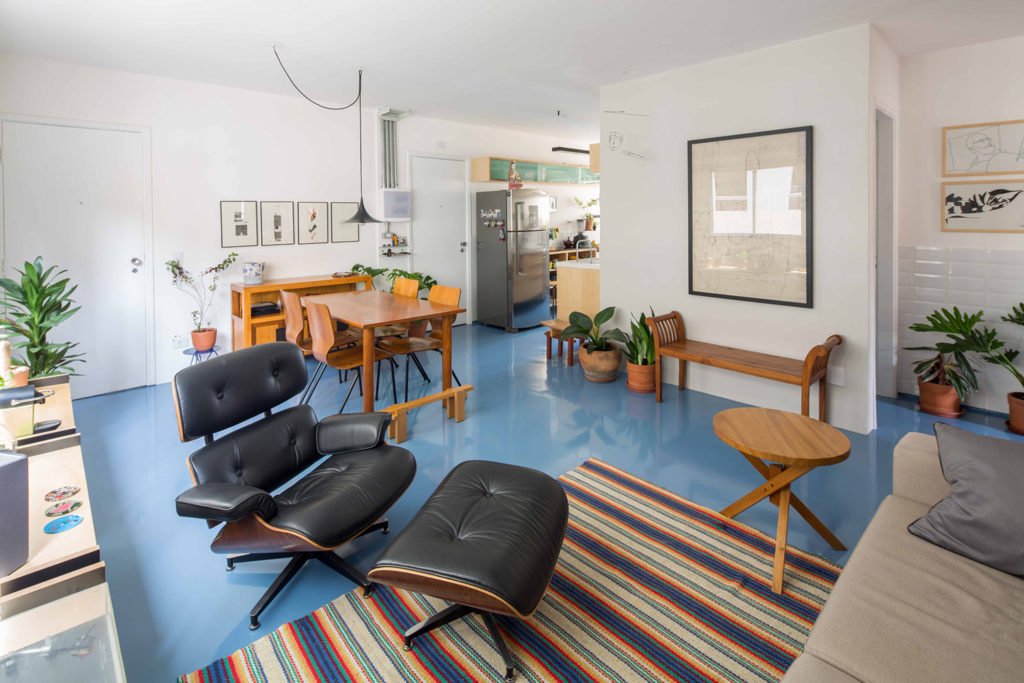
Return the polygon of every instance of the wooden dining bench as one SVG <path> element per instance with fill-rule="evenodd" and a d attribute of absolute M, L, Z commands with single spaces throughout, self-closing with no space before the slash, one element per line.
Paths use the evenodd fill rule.
<path fill-rule="evenodd" d="M 678 389 L 685 389 L 686 362 L 694 362 L 800 386 L 801 390 L 801 414 L 809 416 L 810 386 L 819 381 L 819 420 L 825 423 L 827 415 L 827 372 L 829 356 L 833 348 L 842 343 L 842 336 L 832 335 L 822 344 L 814 346 L 802 360 L 745 350 L 687 339 L 681 313 L 675 311 L 663 315 L 647 318 L 647 324 L 651 328 L 656 352 L 655 364 L 656 402 L 662 402 L 661 366 L 663 357 L 679 359 Z"/>
<path fill-rule="evenodd" d="M 403 443 L 407 438 L 407 411 L 437 402 L 443 403 L 447 418 L 453 418 L 457 422 L 465 421 L 465 404 L 466 394 L 474 389 L 472 385 L 461 385 L 403 403 L 390 405 L 382 410 L 388 412 L 393 417 L 388 429 L 388 437 L 394 439 L 396 443 Z"/>

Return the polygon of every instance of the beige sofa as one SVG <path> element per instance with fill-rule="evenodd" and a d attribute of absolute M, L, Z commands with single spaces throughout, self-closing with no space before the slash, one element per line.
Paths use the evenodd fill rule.
<path fill-rule="evenodd" d="M 950 491 L 940 469 L 935 437 L 911 432 L 894 449 L 893 494 L 883 501 L 852 554 L 812 630 L 804 652 L 793 664 L 783 679 L 787 683 L 950 681 L 1024 681 L 1024 581 L 943 549 L 908 533 L 907 527 Z"/>

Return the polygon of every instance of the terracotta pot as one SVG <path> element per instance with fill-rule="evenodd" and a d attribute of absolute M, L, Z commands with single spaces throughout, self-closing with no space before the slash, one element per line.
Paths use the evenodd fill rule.
<path fill-rule="evenodd" d="M 190 332 L 193 346 L 197 352 L 203 352 L 211 350 L 216 343 L 217 331 L 215 328 L 203 328 L 199 330 Z"/>
<path fill-rule="evenodd" d="M 627 381 L 626 385 L 628 389 L 637 393 L 652 393 L 655 389 L 655 365 L 651 364 L 647 365 L 641 365 L 627 362 Z"/>
<path fill-rule="evenodd" d="M 427 321 L 423 320 L 410 322 L 409 327 L 408 336 L 411 337 L 420 337 L 418 338 L 426 337 L 427 331 Z"/>
<path fill-rule="evenodd" d="M 29 368 L 24 366 L 16 366 L 12 368 L 12 372 L 13 382 L 12 386 L 17 387 L 25 386 L 28 384 L 29 372 Z"/>
<path fill-rule="evenodd" d="M 585 230 L 588 231 L 592 231 L 594 228 L 594 218 L 588 218 L 585 222 Z"/>
<path fill-rule="evenodd" d="M 591 351 L 584 347 L 581 347 L 578 354 L 580 363 L 583 367 L 585 378 L 591 381 L 603 383 L 615 381 L 621 358 L 621 351 L 617 349 L 612 349 L 596 351 Z"/>
<path fill-rule="evenodd" d="M 1014 433 L 1024 435 L 1024 392 L 1012 392 L 1008 394 L 1009 416 L 1007 423 L 1009 430 Z"/>
<path fill-rule="evenodd" d="M 918 382 L 919 394 L 919 407 L 923 412 L 941 417 L 951 418 L 960 417 L 964 412 L 961 407 L 959 396 L 951 385 L 946 385 L 930 382 Z"/>

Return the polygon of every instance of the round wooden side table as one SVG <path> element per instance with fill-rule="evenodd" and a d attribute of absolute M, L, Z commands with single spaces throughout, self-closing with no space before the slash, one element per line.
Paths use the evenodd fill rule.
<path fill-rule="evenodd" d="M 721 515 L 731 518 L 767 497 L 779 510 L 772 589 L 776 593 L 782 593 L 790 505 L 836 550 L 847 549 L 790 489 L 792 482 L 818 466 L 832 465 L 844 461 L 850 453 L 850 442 L 839 430 L 823 422 L 798 414 L 779 410 L 750 407 L 725 410 L 715 416 L 713 422 L 714 431 L 722 441 L 738 450 L 765 479 L 765 483 L 722 510 Z"/>

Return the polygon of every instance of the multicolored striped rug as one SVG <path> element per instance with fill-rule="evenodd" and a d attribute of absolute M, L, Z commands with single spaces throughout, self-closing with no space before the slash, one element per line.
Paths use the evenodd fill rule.
<path fill-rule="evenodd" d="M 592 458 L 560 479 L 570 499 L 569 525 L 556 572 L 540 609 L 527 621 L 497 617 L 526 681 L 777 681 L 799 653 L 840 571 L 836 564 L 790 547 L 784 596 L 771 592 L 774 539 Z M 417 640 L 412 652 L 403 652 L 401 632 L 448 603 L 379 585 L 369 600 L 354 591 L 215 663 L 179 679 L 185 682 L 420 681 L 500 681 L 505 670 L 480 618 L 463 619 Z"/>

